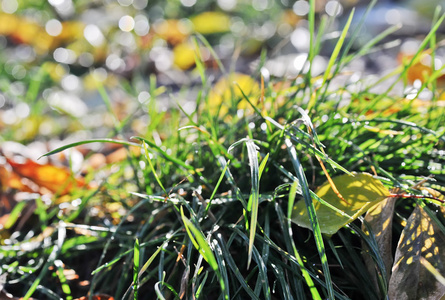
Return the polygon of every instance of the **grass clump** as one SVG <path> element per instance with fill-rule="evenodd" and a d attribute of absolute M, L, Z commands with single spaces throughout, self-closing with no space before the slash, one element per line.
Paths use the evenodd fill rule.
<path fill-rule="evenodd" d="M 156 106 L 156 96 L 164 93 L 152 77 L 149 88 L 151 97 L 147 110 L 148 120 L 144 135 L 123 138 L 131 115 L 121 118 L 114 116 L 115 138 L 82 140 L 51 151 L 49 156 L 71 148 L 94 143 L 119 144 L 127 149 L 127 157 L 92 172 L 90 185 L 70 191 L 67 201 L 44 202 L 41 197 L 34 198 L 35 208 L 27 224 L 20 224 L 18 214 L 26 214 L 25 205 L 16 205 L 1 233 L 4 240 L 0 248 L 1 271 L 5 289 L 20 296 L 50 299 L 70 298 L 103 293 L 118 299 L 147 299 L 156 296 L 161 299 L 335 299 L 384 299 L 392 288 L 388 284 L 391 270 L 386 268 L 376 237 L 380 233 L 362 230 L 363 217 L 354 221 L 330 237 L 322 236 L 313 202 L 315 189 L 326 181 L 326 173 L 333 176 L 355 171 L 373 173 L 389 188 L 399 188 L 406 194 L 420 195 L 419 186 L 429 188 L 435 199 L 441 200 L 445 182 L 443 151 L 445 128 L 440 120 L 445 112 L 433 79 L 420 88 L 432 90 L 432 100 L 428 102 L 390 93 L 397 82 L 404 82 L 411 67 L 436 37 L 436 32 L 444 17 L 439 18 L 415 55 L 402 67 L 391 73 L 394 84 L 377 93 L 363 79 L 334 82 L 347 71 L 348 63 L 368 52 L 349 52 L 360 27 L 347 38 L 353 13 L 336 43 L 325 74 L 315 79 L 311 74 L 314 59 L 322 47 L 323 31 L 329 20 L 322 20 L 319 31 L 315 32 L 314 1 L 310 1 L 311 48 L 307 62 L 309 69 L 293 80 L 265 79 L 261 71 L 250 75 L 258 86 L 247 91 L 236 83 L 228 84 L 227 98 L 216 104 L 198 47 L 211 47 L 199 36 L 196 40 L 196 70 L 203 82 L 197 96 L 197 109 L 191 112 L 178 105 L 160 114 Z M 440 209 L 429 202 L 408 196 L 395 200 L 392 231 L 396 241 L 415 206 L 420 205 L 439 228 L 435 234 L 444 234 Z M 313 231 L 297 226 L 290 221 L 294 201 L 305 201 Z M 369 52 L 386 36 L 382 34 L 363 47 Z M 372 259 L 370 269 L 363 257 L 365 248 Z M 103 99 L 109 104 L 105 88 L 98 87 Z M 66 279 L 68 271 L 79 277 Z M 216 65 L 223 65 L 215 55 Z M 391 253 L 397 248 L 392 244 Z"/>

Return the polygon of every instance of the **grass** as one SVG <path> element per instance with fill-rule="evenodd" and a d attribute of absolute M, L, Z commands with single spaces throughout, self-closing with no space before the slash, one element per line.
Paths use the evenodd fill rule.
<path fill-rule="evenodd" d="M 333 87 L 331 82 L 355 59 L 372 51 L 386 36 L 379 35 L 358 52 L 348 52 L 357 35 L 347 36 L 352 15 L 337 42 L 324 77 L 290 81 L 285 88 L 277 88 L 279 79 L 265 82 L 260 94 L 252 97 L 232 86 L 232 98 L 215 111 L 211 110 L 210 90 L 201 53 L 196 53 L 196 66 L 203 83 L 197 97 L 198 109 L 189 114 L 179 105 L 164 113 L 158 113 L 155 96 L 162 92 L 153 77 L 150 81 L 151 100 L 147 112 L 149 123 L 143 136 L 123 139 L 131 114 L 121 121 L 113 115 L 115 137 L 79 141 L 56 149 L 46 154 L 50 156 L 73 147 L 91 143 L 120 144 L 128 149 L 128 158 L 91 173 L 88 178 L 102 178 L 99 188 L 73 190 L 66 205 L 35 200 L 37 207 L 25 225 L 19 225 L 19 215 L 26 213 L 26 205 L 19 202 L 2 232 L 5 239 L 0 246 L 0 268 L 5 288 L 15 295 L 40 299 L 70 299 L 100 293 L 110 295 L 117 299 L 177 299 L 384 299 L 388 293 L 387 278 L 389 274 L 375 240 L 376 231 L 367 234 L 361 229 L 362 219 L 356 220 L 331 237 L 322 236 L 312 199 L 315 188 L 327 180 L 319 161 L 323 162 L 331 176 L 355 171 L 376 173 L 388 188 L 398 187 L 409 193 L 419 193 L 410 187 L 427 178 L 424 186 L 443 192 L 445 188 L 444 156 L 445 128 L 440 121 L 445 112 L 434 79 L 422 88 L 434 87 L 433 100 L 416 107 L 413 102 L 391 92 L 396 83 L 406 81 L 408 71 L 428 45 L 436 46 L 436 33 L 445 16 L 438 18 L 416 54 L 384 80 L 395 80 L 388 90 L 372 93 L 373 84 L 356 89 L 360 81 Z M 444 234 L 443 217 L 435 213 L 437 208 L 427 201 L 407 197 L 396 200 L 392 232 L 396 242 L 407 219 L 417 204 L 424 206 Z M 305 201 L 313 230 L 302 229 L 289 221 L 294 201 Z M 309 19 L 313 44 L 308 57 L 310 64 L 322 47 L 323 31 L 316 32 L 313 0 L 311 4 Z M 368 245 L 377 272 L 385 275 L 377 291 L 372 283 L 373 276 L 363 261 L 362 243 Z M 209 48 L 219 66 L 223 65 L 202 35 L 197 37 L 194 44 Z M 253 108 L 253 113 L 237 114 L 237 104 L 243 101 Z M 98 88 L 108 108 L 113 111 L 105 88 Z M 67 279 L 68 270 L 74 270 L 79 279 Z M 130 147 L 139 147 L 139 153 L 130 151 Z M 78 280 L 88 280 L 84 288 Z M 260 74 L 250 75 L 261 81 Z"/>

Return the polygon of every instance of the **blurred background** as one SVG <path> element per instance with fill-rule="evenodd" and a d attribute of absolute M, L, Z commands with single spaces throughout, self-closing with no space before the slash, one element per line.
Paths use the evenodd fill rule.
<path fill-rule="evenodd" d="M 293 78 L 304 70 L 310 39 L 307 18 L 309 3 L 305 0 L 292 1 L 288 0 L 170 0 L 166 1 L 130 0 L 75 1 L 67 0 L 32 1 L 1 0 L 0 5 L 0 142 L 11 140 L 26 143 L 38 140 L 47 141 L 54 137 L 73 140 L 110 136 L 112 118 L 105 108 L 103 89 L 107 94 L 117 118 L 136 117 L 130 124 L 129 132 L 138 134 L 149 121 L 143 116 L 155 91 L 160 109 L 168 110 L 170 95 L 185 90 L 177 99 L 187 110 L 194 111 L 194 87 L 200 85 L 201 79 L 195 69 L 195 52 L 199 46 L 211 82 L 217 79 L 221 73 L 209 47 L 205 46 L 202 41 L 207 41 L 228 70 L 249 74 L 258 79 L 261 53 L 265 54 L 264 69 L 270 77 Z M 350 67 L 360 74 L 379 74 L 399 64 L 396 57 L 414 53 L 422 39 L 430 30 L 439 0 L 378 1 L 366 20 L 364 29 L 352 50 L 357 50 L 373 37 L 392 26 L 402 26 L 391 37 L 391 43 L 382 48 L 380 52 L 352 63 Z M 313 72 L 315 76 L 323 72 L 329 55 L 351 10 L 355 8 L 354 23 L 363 15 L 370 1 L 344 0 L 316 0 L 317 21 L 323 16 L 329 19 L 325 45 L 314 61 Z M 444 49 L 439 49 L 435 58 L 437 69 L 443 65 Z"/>

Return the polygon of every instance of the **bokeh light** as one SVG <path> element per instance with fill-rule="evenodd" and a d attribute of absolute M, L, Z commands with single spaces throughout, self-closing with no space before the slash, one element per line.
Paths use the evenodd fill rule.
<path fill-rule="evenodd" d="M 93 46 L 98 47 L 105 43 L 105 38 L 98 26 L 97 26 L 93 24 L 90 24 L 85 27 L 84 32 L 84 36 L 87 41 Z"/>
<path fill-rule="evenodd" d="M 122 17 L 121 17 L 119 21 L 119 27 L 122 31 L 129 32 L 133 30 L 135 25 L 135 21 L 132 16 L 127 15 Z"/>
<path fill-rule="evenodd" d="M 148 4 L 148 0 L 134 0 L 133 5 L 134 8 L 138 10 L 142 10 L 146 8 Z"/>
<path fill-rule="evenodd" d="M 342 14 L 343 10 L 343 8 L 339 1 L 328 1 L 326 4 L 325 9 L 326 13 L 330 16 L 338 16 Z"/>
<path fill-rule="evenodd" d="M 59 20 L 55 19 L 51 19 L 46 23 L 45 28 L 47 33 L 52 36 L 57 36 L 61 34 L 63 28 L 62 24 Z"/>
<path fill-rule="evenodd" d="M 73 51 L 69 49 L 63 48 L 58 48 L 54 51 L 53 56 L 55 61 L 66 64 L 71 64 L 75 62 L 76 60 L 76 53 Z"/>
<path fill-rule="evenodd" d="M 293 6 L 293 10 L 297 16 L 304 16 L 308 14 L 309 13 L 309 9 L 310 7 L 308 1 L 304 0 L 299 0 L 295 2 Z"/>
<path fill-rule="evenodd" d="M 144 36 L 148 34 L 150 29 L 150 26 L 149 21 L 146 16 L 142 15 L 137 15 L 136 17 L 135 15 L 134 22 L 135 20 L 134 29 L 135 33 L 140 36 Z"/>
<path fill-rule="evenodd" d="M 293 33 L 291 35 L 291 42 L 294 47 L 298 50 L 303 52 L 307 52 L 309 49 L 310 35 L 309 30 L 303 27 L 298 27 L 300 28 L 295 29 Z"/>
<path fill-rule="evenodd" d="M 141 104 L 151 99 L 147 89 L 148 77 L 155 73 L 158 85 L 181 87 L 197 80 L 195 59 L 197 54 L 212 75 L 218 77 L 218 67 L 213 54 L 198 38 L 195 43 L 196 33 L 203 35 L 213 48 L 217 57 L 225 64 L 236 56 L 236 69 L 249 73 L 256 65 L 252 62 L 264 49 L 267 54 L 264 65 L 272 81 L 275 76 L 292 77 L 311 68 L 312 75 L 321 74 L 326 66 L 327 57 L 315 56 L 311 66 L 306 62 L 309 50 L 310 36 L 308 27 L 309 0 L 243 0 L 214 0 L 210 1 L 184 0 L 167 1 L 129 0 L 101 1 L 86 5 L 74 0 L 47 0 L 46 11 L 18 0 L 0 0 L 0 47 L 2 54 L 4 75 L 11 83 L 0 102 L 3 109 L 7 110 L 21 101 L 8 100 L 14 97 L 25 97 L 34 76 L 41 76 L 56 86 L 49 89 L 46 82 L 36 97 L 44 97 L 45 102 L 52 98 L 53 107 L 59 107 L 51 113 L 67 113 L 58 103 L 61 93 L 54 97 L 55 92 L 71 93 L 89 106 L 104 102 L 97 100 L 97 87 L 99 82 L 112 94 L 118 93 L 120 79 L 128 80 Z M 316 0 L 315 5 L 316 19 L 333 17 L 324 35 L 322 52 L 327 52 L 334 47 L 340 33 L 339 29 L 349 16 L 352 0 Z M 364 25 L 380 33 L 382 27 L 406 21 L 404 16 L 409 15 L 409 9 L 392 5 L 378 12 L 381 19 L 375 18 Z M 407 38 L 399 48 L 407 55 L 412 55 L 419 47 L 418 40 Z M 14 109 L 0 115 L 13 123 L 21 119 Z M 443 64 L 443 52 L 439 51 L 434 60 L 434 68 L 439 69 Z M 367 27 L 359 38 L 360 43 L 370 41 Z M 381 57 L 375 63 L 379 69 L 388 62 L 388 56 Z M 368 65 L 362 59 L 360 64 L 354 62 L 353 66 L 363 70 Z M 356 9 L 357 16 L 363 13 Z"/>
<path fill-rule="evenodd" d="M 1 108 L 5 105 L 6 101 L 6 97 L 2 94 L 0 94 L 0 108 Z"/>
<path fill-rule="evenodd" d="M 129 6 L 133 4 L 133 0 L 118 0 L 118 3 L 122 6 Z"/>
<path fill-rule="evenodd" d="M 197 0 L 181 0 L 181 4 L 186 7 L 191 7 L 196 4 Z"/>
<path fill-rule="evenodd" d="M 226 11 L 230 11 L 234 10 L 237 4 L 237 0 L 217 0 L 217 3 L 220 8 Z"/>
<path fill-rule="evenodd" d="M 7 13 L 12 14 L 16 12 L 18 8 L 18 2 L 15 0 L 3 0 L 1 3 L 1 8 L 3 12 Z"/>

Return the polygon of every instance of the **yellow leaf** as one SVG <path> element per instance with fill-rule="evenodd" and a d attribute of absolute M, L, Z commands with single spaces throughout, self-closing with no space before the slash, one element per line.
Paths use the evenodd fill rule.
<path fill-rule="evenodd" d="M 343 201 L 334 191 L 329 182 L 326 182 L 316 190 L 316 195 L 346 215 L 343 215 L 326 205 L 318 201 L 314 200 L 313 201 L 320 226 L 321 232 L 330 235 L 335 234 L 339 229 L 353 221 L 374 205 L 385 198 L 390 195 L 389 190 L 377 179 L 367 173 L 354 173 L 354 176 L 344 175 L 337 176 L 332 179 L 339 192 L 346 201 Z M 311 228 L 311 224 L 307 212 L 306 206 L 304 201 L 298 201 L 293 210 L 292 221 L 301 226 L 307 228 Z"/>
<path fill-rule="evenodd" d="M 204 12 L 190 19 L 193 24 L 195 31 L 202 34 L 208 34 L 226 32 L 230 30 L 230 18 L 225 14 L 221 12 Z"/>

